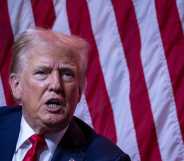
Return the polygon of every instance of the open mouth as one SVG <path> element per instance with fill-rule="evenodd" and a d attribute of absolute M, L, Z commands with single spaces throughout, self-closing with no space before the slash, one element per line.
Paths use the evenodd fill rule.
<path fill-rule="evenodd" d="M 53 99 L 49 99 L 46 103 L 47 107 L 48 107 L 49 111 L 54 111 L 52 112 L 60 110 L 61 108 L 65 107 L 66 103 L 65 105 L 64 101 L 59 100 L 61 99 L 51 98 Z"/>

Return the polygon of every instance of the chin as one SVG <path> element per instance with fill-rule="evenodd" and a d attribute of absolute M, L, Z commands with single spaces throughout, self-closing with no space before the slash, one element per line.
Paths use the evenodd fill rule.
<path fill-rule="evenodd" d="M 43 123 L 46 127 L 47 128 L 51 130 L 54 129 L 61 130 L 65 128 L 69 123 L 70 122 L 69 119 L 64 118 L 50 117 L 50 118 L 43 121 Z"/>

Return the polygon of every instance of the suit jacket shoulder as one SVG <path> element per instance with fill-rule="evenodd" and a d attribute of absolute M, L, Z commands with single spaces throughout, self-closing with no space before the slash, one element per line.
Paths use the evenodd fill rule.
<path fill-rule="evenodd" d="M 83 129 L 87 129 L 83 131 L 88 138 L 89 136 L 89 144 L 87 148 L 86 154 L 86 158 L 84 158 L 88 161 L 130 161 L 130 160 L 129 156 L 124 153 L 119 147 L 114 144 L 108 139 L 102 136 L 95 133 L 88 125 L 83 122 L 79 120 L 78 119 L 78 123 L 81 128 L 81 130 Z"/>
<path fill-rule="evenodd" d="M 21 112 L 21 108 L 17 107 L 18 108 L 14 107 L 12 108 L 10 107 L 1 107 L 0 110 L 0 160 L 7 161 L 11 161 L 13 156 L 17 141 L 17 140 L 19 133 L 20 128 Z"/>
<path fill-rule="evenodd" d="M 128 155 L 127 155 L 115 145 L 110 141 L 104 137 L 97 134 L 85 123 L 79 119 L 75 117 L 74 118 L 70 125 L 61 142 L 58 147 L 55 155 L 53 161 L 65 161 L 72 160 L 72 159 L 76 161 L 130 161 L 130 159 Z"/>

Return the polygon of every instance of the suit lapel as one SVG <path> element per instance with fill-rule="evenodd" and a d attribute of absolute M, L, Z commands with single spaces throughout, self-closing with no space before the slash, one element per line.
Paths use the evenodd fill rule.
<path fill-rule="evenodd" d="M 1 140 L 0 145 L 0 156 L 1 160 L 6 161 L 11 161 L 15 150 L 18 137 L 20 128 L 21 113 L 19 109 L 18 115 L 13 113 L 9 115 L 6 115 L 9 117 L 5 118 L 2 118 L 2 120 L 4 120 L 1 127 L 0 128 L 0 136 Z"/>
<path fill-rule="evenodd" d="M 85 147 L 87 144 L 87 140 L 84 134 L 74 120 L 70 123 L 70 125 L 64 136 L 58 146 L 54 154 L 52 161 L 83 161 L 85 156 Z"/>
<path fill-rule="evenodd" d="M 61 147 L 59 149 L 58 147 L 53 157 L 52 161 L 84 161 L 85 156 L 85 152 L 83 151 L 77 151 L 67 150 Z"/>

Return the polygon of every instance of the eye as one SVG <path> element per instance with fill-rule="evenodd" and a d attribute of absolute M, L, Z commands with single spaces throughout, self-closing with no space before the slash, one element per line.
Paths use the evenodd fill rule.
<path fill-rule="evenodd" d="M 36 71 L 35 74 L 38 75 L 42 75 L 46 74 L 46 72 L 44 71 L 39 70 L 41 71 Z"/>
<path fill-rule="evenodd" d="M 41 69 L 39 69 L 34 72 L 35 77 L 39 80 L 43 80 L 46 79 L 49 73 L 49 71 L 47 70 Z"/>
<path fill-rule="evenodd" d="M 62 69 L 61 74 L 63 81 L 72 81 L 73 80 L 75 76 L 75 72 L 71 69 L 65 68 L 67 69 Z"/>

